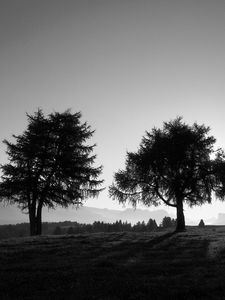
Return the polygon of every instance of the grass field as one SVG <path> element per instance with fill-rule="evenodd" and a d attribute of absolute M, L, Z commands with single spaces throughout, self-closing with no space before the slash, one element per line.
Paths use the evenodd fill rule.
<path fill-rule="evenodd" d="M 59 236 L 45 236 L 5 240 L 0 242 L 0 299 L 113 299 L 150 299 L 154 300 L 161 299 L 225 299 L 225 227 L 193 228 L 188 228 L 187 232 L 175 234 L 171 232 L 145 233 L 105 233 Z"/>

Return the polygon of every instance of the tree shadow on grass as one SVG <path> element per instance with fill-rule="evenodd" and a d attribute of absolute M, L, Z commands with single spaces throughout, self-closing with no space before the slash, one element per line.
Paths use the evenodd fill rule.
<path fill-rule="evenodd" d="M 174 299 L 223 299 L 224 291 L 224 275 L 225 253 L 221 252 L 220 257 L 210 261 L 207 255 L 209 240 L 197 234 L 190 234 L 186 233 L 178 234 L 169 232 L 165 234 L 148 235 L 143 233 L 137 234 L 108 234 L 88 235 L 63 239 L 55 239 L 45 248 L 37 244 L 29 249 L 17 248 L 15 258 L 11 252 L 7 261 L 7 252 L 2 258 L 2 262 L 0 290 L 1 299 L 104 299 Z"/>
<path fill-rule="evenodd" d="M 217 290 L 219 287 L 215 280 L 213 288 L 209 283 L 208 271 L 212 273 L 215 269 L 212 262 L 209 262 L 207 258 L 207 251 L 209 242 L 205 239 L 194 238 L 188 239 L 180 234 L 172 233 L 167 234 L 157 237 L 147 243 L 143 242 L 138 242 L 135 244 L 126 243 L 112 248 L 105 257 L 100 257 L 94 268 L 90 273 L 94 273 L 95 290 L 94 294 L 101 299 L 212 299 L 212 293 L 214 290 L 214 296 L 219 298 L 221 295 L 221 289 Z"/>

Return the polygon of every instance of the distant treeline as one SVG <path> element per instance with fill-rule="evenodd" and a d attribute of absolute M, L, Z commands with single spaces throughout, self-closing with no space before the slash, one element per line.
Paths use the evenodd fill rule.
<path fill-rule="evenodd" d="M 43 222 L 43 235 L 49 235 L 72 234 L 85 233 L 108 232 L 121 232 L 125 231 L 130 232 L 148 232 L 155 231 L 167 228 L 171 228 L 176 226 L 176 220 L 172 219 L 169 217 L 164 217 L 160 225 L 158 226 L 155 220 L 149 219 L 148 223 L 142 222 L 138 222 L 133 225 L 127 222 L 117 221 L 113 223 L 108 223 L 97 221 L 92 224 L 82 224 L 75 222 L 68 221 L 60 222 Z M 11 225 L 0 225 L 0 239 L 5 239 L 15 237 L 22 237 L 29 236 L 29 223 L 22 223 L 21 224 Z"/>

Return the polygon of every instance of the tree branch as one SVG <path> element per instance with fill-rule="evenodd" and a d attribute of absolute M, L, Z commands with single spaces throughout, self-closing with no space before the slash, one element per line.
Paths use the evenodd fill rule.
<path fill-rule="evenodd" d="M 157 187 L 156 186 L 155 191 L 156 193 L 159 198 L 167 205 L 173 207 L 177 207 L 177 205 L 173 204 L 170 203 L 171 198 L 168 200 L 164 200 L 166 199 L 162 196 Z"/>

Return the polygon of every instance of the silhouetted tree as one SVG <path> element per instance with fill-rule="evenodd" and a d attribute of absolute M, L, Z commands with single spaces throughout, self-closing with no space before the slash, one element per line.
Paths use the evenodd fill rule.
<path fill-rule="evenodd" d="M 140 222 L 139 220 L 134 226 L 133 224 L 133 231 L 138 232 L 142 232 L 146 231 L 147 227 L 146 229 L 146 225 L 144 221 Z"/>
<path fill-rule="evenodd" d="M 81 116 L 80 112 L 73 114 L 69 111 L 62 113 L 55 112 L 46 117 L 40 109 L 33 115 L 27 115 L 28 119 L 28 128 L 20 135 L 13 135 L 15 143 L 5 140 L 3 141 L 7 146 L 7 152 L 9 159 L 9 163 L 2 166 L 2 180 L 0 184 L 0 194 L 1 200 L 8 199 L 10 203 L 17 203 L 22 210 L 27 210 L 29 214 L 30 228 L 30 235 L 36 235 L 41 234 L 42 217 L 41 219 L 43 205 L 44 207 L 53 208 L 58 205 L 66 207 L 72 204 L 79 206 L 85 198 L 92 196 L 97 196 L 100 190 L 98 186 L 103 182 L 97 179 L 101 172 L 102 167 L 93 167 L 96 156 L 91 154 L 95 145 L 87 145 L 86 142 L 94 133 L 87 124 L 80 121 Z"/>
<path fill-rule="evenodd" d="M 201 219 L 198 226 L 201 228 L 204 228 L 205 226 L 204 221 Z"/>
<path fill-rule="evenodd" d="M 143 138 L 138 152 L 128 152 L 127 154 L 125 170 L 119 170 L 114 177 L 114 183 L 110 186 L 109 191 L 110 196 L 114 199 L 118 199 L 120 203 L 131 202 L 135 207 L 137 202 L 141 202 L 148 206 L 153 205 L 158 205 L 161 201 L 169 206 L 175 207 L 177 212 L 177 223 L 176 230 L 181 231 L 185 230 L 185 220 L 183 210 L 183 205 L 185 201 L 189 206 L 200 205 L 205 202 L 211 202 L 211 192 L 215 186 L 215 182 L 212 167 L 213 160 L 210 157 L 213 152 L 213 148 L 215 141 L 214 137 L 208 135 L 210 128 L 203 125 L 194 124 L 190 126 L 182 122 L 182 118 L 179 117 L 169 122 L 165 122 L 162 129 L 153 128 L 151 132 L 147 132 Z"/>
<path fill-rule="evenodd" d="M 127 220 L 124 224 L 123 222 L 123 230 L 126 231 L 131 231 L 132 229 L 131 223 L 128 223 Z"/>
<path fill-rule="evenodd" d="M 223 150 L 221 149 L 219 149 L 216 154 L 216 157 L 213 163 L 213 172 L 215 176 L 214 190 L 215 190 L 216 195 L 220 200 L 224 200 L 225 196 L 225 154 Z"/>
<path fill-rule="evenodd" d="M 165 216 L 162 221 L 161 226 L 161 227 L 165 228 L 169 228 L 177 226 L 176 225 L 176 221 L 170 217 L 166 216 Z"/>
<path fill-rule="evenodd" d="M 156 221 L 151 219 L 152 218 L 150 218 L 146 225 L 146 230 L 149 231 L 153 231 L 157 230 L 158 227 Z"/>

